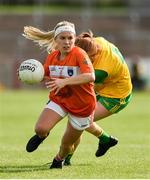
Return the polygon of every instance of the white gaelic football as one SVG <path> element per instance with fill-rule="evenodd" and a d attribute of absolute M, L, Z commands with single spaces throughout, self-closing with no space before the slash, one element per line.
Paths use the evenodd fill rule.
<path fill-rule="evenodd" d="M 38 61 L 34 59 L 29 59 L 24 61 L 23 61 L 20 66 L 19 69 L 19 77 L 22 82 L 29 84 L 34 84 L 38 83 L 43 79 L 44 75 L 44 69 L 42 64 Z"/>

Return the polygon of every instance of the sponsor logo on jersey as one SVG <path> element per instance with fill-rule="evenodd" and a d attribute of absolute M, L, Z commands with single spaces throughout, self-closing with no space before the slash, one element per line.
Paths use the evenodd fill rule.
<path fill-rule="evenodd" d="M 56 71 L 56 70 L 55 66 L 52 66 L 51 69 L 51 71 Z"/>
<path fill-rule="evenodd" d="M 51 65 L 53 66 L 49 66 L 50 76 L 53 77 L 67 77 L 76 76 L 81 73 L 80 72 L 80 71 L 78 66 L 65 66 Z"/>

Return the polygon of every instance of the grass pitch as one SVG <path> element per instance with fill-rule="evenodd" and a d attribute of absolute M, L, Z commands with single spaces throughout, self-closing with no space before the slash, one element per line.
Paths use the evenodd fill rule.
<path fill-rule="evenodd" d="M 77 150 L 72 159 L 72 166 L 68 167 L 63 167 L 63 169 L 49 169 L 49 167 L 46 163 L 51 162 L 58 150 L 61 138 L 65 129 L 67 120 L 65 119 L 54 128 L 48 138 L 40 146 L 37 151 L 28 154 L 25 150 L 25 146 L 28 140 L 34 133 L 34 125 L 43 107 L 47 100 L 48 92 L 41 90 L 28 90 L 23 91 L 6 91 L 0 92 L 0 178 L 7 179 L 12 178 L 16 179 L 20 178 L 31 179 L 35 178 L 42 179 L 80 179 L 78 178 L 87 179 L 106 179 L 122 179 L 137 179 L 150 179 L 150 127 L 149 123 L 150 113 L 150 92 L 134 93 L 131 103 L 123 111 L 118 114 L 98 122 L 107 132 L 119 138 L 119 144 L 115 147 L 108 151 L 106 155 L 100 158 L 96 158 L 94 154 L 97 148 L 98 140 L 93 136 L 85 132 L 80 145 Z"/>

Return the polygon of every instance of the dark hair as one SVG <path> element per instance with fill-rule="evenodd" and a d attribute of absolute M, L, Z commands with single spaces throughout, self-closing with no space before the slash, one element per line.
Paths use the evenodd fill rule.
<path fill-rule="evenodd" d="M 93 34 L 90 30 L 89 32 L 84 32 L 80 34 L 80 35 L 76 37 L 75 45 L 81 48 L 87 52 L 87 53 L 92 49 L 93 49 L 94 44 L 93 41 L 94 43 L 93 38 Z"/>

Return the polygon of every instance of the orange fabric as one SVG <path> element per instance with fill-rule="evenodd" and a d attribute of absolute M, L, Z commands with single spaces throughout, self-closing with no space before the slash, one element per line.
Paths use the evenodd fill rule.
<path fill-rule="evenodd" d="M 95 108 L 96 102 L 95 95 L 93 87 L 93 83 L 85 83 L 87 84 L 78 85 L 66 86 L 60 90 L 58 94 L 56 96 L 53 91 L 50 93 L 49 98 L 53 101 L 58 104 L 62 107 L 68 112 L 72 113 L 73 115 L 81 117 L 85 117 L 91 115 Z M 79 69 L 79 73 L 77 74 L 94 72 L 93 67 L 87 55 L 83 50 L 78 47 L 74 47 L 68 55 L 62 60 L 58 60 L 57 56 L 58 57 L 60 52 L 58 51 L 57 50 L 48 55 L 44 65 L 45 72 L 45 76 L 64 78 L 70 77 L 69 71 L 73 72 L 73 68 L 77 69 L 78 67 Z M 53 70 L 51 68 L 52 66 Z"/>

